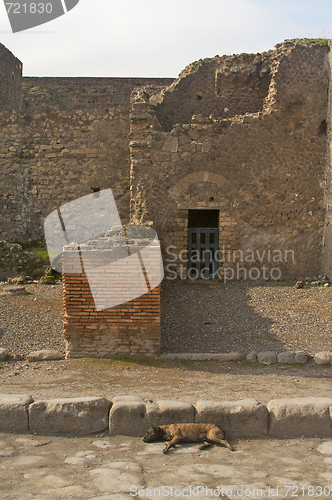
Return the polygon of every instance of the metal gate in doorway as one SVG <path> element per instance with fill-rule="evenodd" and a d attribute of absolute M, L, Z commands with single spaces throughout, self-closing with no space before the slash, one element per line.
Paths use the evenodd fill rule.
<path fill-rule="evenodd" d="M 201 278 L 206 279 L 215 277 L 216 279 L 218 276 L 218 263 L 217 259 L 218 243 L 218 228 L 188 228 L 188 279 L 197 279 Z"/>

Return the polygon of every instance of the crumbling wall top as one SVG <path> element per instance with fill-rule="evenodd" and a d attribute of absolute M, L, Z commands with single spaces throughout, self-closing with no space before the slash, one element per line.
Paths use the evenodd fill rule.
<path fill-rule="evenodd" d="M 290 103 L 306 104 L 302 114 L 310 115 L 315 107 L 319 109 L 318 126 L 324 119 L 323 110 L 326 106 L 326 90 L 328 86 L 327 55 L 329 51 L 329 39 L 292 39 L 278 44 L 275 49 L 259 54 L 245 54 L 217 56 L 197 61 L 187 66 L 173 83 L 149 100 L 155 107 L 158 119 L 164 130 L 169 131 L 178 123 L 191 123 L 191 116 L 200 114 L 206 116 L 214 115 L 216 119 L 228 119 L 234 116 L 262 112 L 268 113 L 285 109 Z M 316 122 L 313 128 L 317 128 Z"/>

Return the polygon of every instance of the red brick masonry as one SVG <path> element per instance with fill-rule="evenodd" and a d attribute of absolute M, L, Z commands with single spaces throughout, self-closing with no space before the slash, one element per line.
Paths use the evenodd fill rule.
<path fill-rule="evenodd" d="M 63 287 L 64 331 L 66 351 L 66 357 L 110 357 L 116 355 L 159 355 L 160 349 L 160 284 L 151 290 L 150 284 L 146 283 L 147 274 L 139 265 L 139 272 L 134 259 L 121 259 L 121 255 L 115 251 L 100 249 L 94 252 L 89 250 L 84 255 L 84 262 L 89 278 L 93 280 L 94 293 L 92 294 L 86 272 L 79 273 L 81 266 L 75 258 L 75 252 L 64 251 L 62 255 L 63 269 Z M 160 264 L 157 258 L 159 247 L 144 248 L 142 254 L 152 277 L 151 270 L 155 272 Z M 124 294 L 128 287 L 128 275 L 130 288 L 134 290 L 133 296 L 148 290 L 150 291 L 127 302 Z M 111 302 L 115 296 L 117 306 L 106 308 Z M 113 255 L 113 267 L 109 265 L 111 255 Z"/>
<path fill-rule="evenodd" d="M 86 357 L 108 357 L 116 355 L 158 355 L 160 348 L 160 285 L 149 292 L 129 302 L 97 312 L 87 278 L 85 274 L 63 274 L 64 333 L 67 358 Z"/>
<path fill-rule="evenodd" d="M 115 229 L 106 236 L 79 246 L 67 246 L 62 253 L 63 283 L 64 330 L 66 352 L 66 357 L 109 357 L 117 355 L 160 355 L 160 295 L 161 265 L 160 248 L 149 228 L 136 228 L 132 227 L 127 230 L 127 245 L 123 241 L 124 233 Z"/>

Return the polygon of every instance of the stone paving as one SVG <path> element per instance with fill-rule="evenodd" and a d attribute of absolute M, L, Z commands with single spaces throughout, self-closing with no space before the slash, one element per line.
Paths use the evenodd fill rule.
<path fill-rule="evenodd" d="M 332 486 L 332 439 L 260 440 L 230 440 L 236 451 L 231 452 L 225 448 L 216 446 L 200 451 L 198 445 L 180 445 L 166 455 L 162 453 L 163 443 L 144 444 L 141 438 L 111 437 L 106 434 L 80 438 L 47 437 L 31 435 L 0 434 L 0 470 L 1 500 L 57 500 L 62 499 L 85 500 L 129 500 L 133 498 L 151 499 L 160 498 L 227 498 L 231 500 L 241 498 L 326 498 L 331 496 Z"/>

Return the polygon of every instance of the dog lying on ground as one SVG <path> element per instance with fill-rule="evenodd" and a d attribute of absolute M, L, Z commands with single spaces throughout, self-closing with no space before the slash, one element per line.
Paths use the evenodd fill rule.
<path fill-rule="evenodd" d="M 214 444 L 220 444 L 225 446 L 232 452 L 232 448 L 226 439 L 225 434 L 220 428 L 213 424 L 172 424 L 170 425 L 152 426 L 147 432 L 143 440 L 143 441 L 147 443 L 159 441 L 169 441 L 163 450 L 163 453 L 167 453 L 167 451 L 178 443 L 192 443 L 203 442 L 199 449 L 204 449 Z"/>

